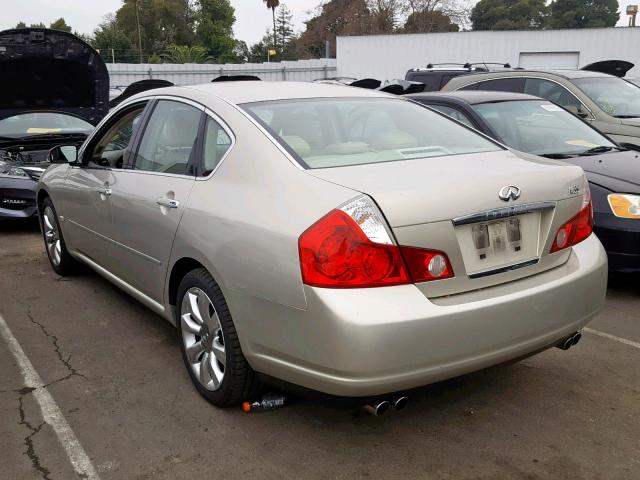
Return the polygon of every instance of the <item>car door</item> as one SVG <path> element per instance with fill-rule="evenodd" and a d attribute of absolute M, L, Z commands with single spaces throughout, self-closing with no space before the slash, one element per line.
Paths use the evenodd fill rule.
<path fill-rule="evenodd" d="M 137 146 L 136 152 L 123 170 L 116 172 L 117 180 L 113 186 L 111 198 L 114 222 L 114 237 L 118 250 L 114 273 L 135 288 L 157 302 L 162 302 L 164 282 L 173 241 L 196 178 L 196 165 L 201 154 L 200 132 L 203 127 L 203 108 L 194 103 L 179 99 L 162 98 L 155 101 Z"/>
<path fill-rule="evenodd" d="M 137 127 L 142 117 L 147 102 L 140 102 L 124 109 L 105 124 L 101 126 L 79 153 L 79 163 L 72 167 L 65 183 L 65 192 L 63 206 L 66 237 L 69 248 L 83 254 L 108 270 L 114 259 L 113 211 L 110 193 L 117 180 L 117 172 L 123 169 L 125 157 L 130 153 Z"/>
<path fill-rule="evenodd" d="M 594 118 L 587 106 L 566 87 L 558 82 L 542 78 L 531 78 L 527 77 L 525 80 L 525 88 L 524 93 L 547 99 L 563 107 L 575 115 L 585 120 L 593 121 Z"/>

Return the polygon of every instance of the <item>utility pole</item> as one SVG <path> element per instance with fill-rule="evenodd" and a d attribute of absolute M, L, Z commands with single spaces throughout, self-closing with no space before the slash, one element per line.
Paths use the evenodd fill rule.
<path fill-rule="evenodd" d="M 135 7 L 136 19 L 138 35 L 139 57 L 139 62 L 142 63 L 143 58 L 142 53 L 141 34 L 139 16 L 138 6 L 138 2 L 139 1 L 135 0 Z"/>

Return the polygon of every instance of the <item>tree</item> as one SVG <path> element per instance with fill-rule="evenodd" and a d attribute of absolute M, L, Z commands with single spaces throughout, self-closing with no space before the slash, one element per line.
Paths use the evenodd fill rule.
<path fill-rule="evenodd" d="M 405 9 L 409 17 L 413 14 L 425 12 L 439 12 L 451 19 L 451 22 L 460 25 L 467 25 L 469 17 L 470 11 L 467 0 L 405 0 Z"/>
<path fill-rule="evenodd" d="M 136 62 L 139 57 L 129 37 L 118 25 L 115 15 L 109 14 L 104 17 L 103 21 L 94 32 L 93 40 L 89 42 L 94 48 L 98 49 L 106 62 Z"/>
<path fill-rule="evenodd" d="M 204 47 L 198 46 L 181 46 L 173 45 L 168 48 L 166 53 L 161 57 L 169 63 L 175 63 L 180 64 L 191 63 L 200 64 L 209 62 L 211 58 Z"/>
<path fill-rule="evenodd" d="M 272 10 L 273 22 L 274 45 L 277 45 L 276 30 L 277 30 L 276 25 L 276 20 L 275 11 L 276 9 L 280 4 L 279 0 L 263 0 L 264 4 L 265 3 L 267 8 Z"/>
<path fill-rule="evenodd" d="M 393 32 L 401 17 L 406 7 L 405 3 L 401 0 L 368 0 L 367 3 L 373 22 L 373 29 L 374 33 L 389 33 Z"/>
<path fill-rule="evenodd" d="M 407 19 L 404 26 L 404 31 L 408 33 L 419 33 L 442 32 L 452 32 L 459 31 L 459 26 L 452 22 L 451 18 L 440 11 L 436 10 L 432 11 L 424 10 L 426 11 L 418 11 L 410 14 Z"/>
<path fill-rule="evenodd" d="M 30 28 L 40 28 L 45 29 L 47 28 L 45 24 L 41 22 L 40 23 L 32 24 L 31 23 Z"/>
<path fill-rule="evenodd" d="M 330 0 L 320 6 L 318 13 L 306 22 L 306 29 L 297 41 L 300 50 L 304 50 L 312 56 L 324 56 L 325 50 L 325 41 L 329 42 L 331 46 L 331 54 L 335 56 L 336 35 L 359 35 L 373 33 L 372 18 L 366 0 Z"/>
<path fill-rule="evenodd" d="M 556 0 L 550 4 L 550 15 L 547 25 L 551 28 L 596 28 L 611 27 L 615 26 L 619 19 L 618 4 L 617 0 Z"/>
<path fill-rule="evenodd" d="M 25 22 L 21 21 L 19 21 L 15 27 L 17 29 L 26 28 L 27 26 Z"/>
<path fill-rule="evenodd" d="M 291 50 L 292 43 L 295 39 L 293 28 L 292 14 L 285 4 L 281 4 L 278 10 L 276 21 L 276 35 L 274 35 L 274 40 L 280 48 L 281 57 L 285 57 L 287 52 Z"/>
<path fill-rule="evenodd" d="M 548 10 L 544 0 L 480 0 L 472 10 L 470 19 L 474 30 L 514 30 L 537 29 L 543 28 L 547 16 Z"/>
<path fill-rule="evenodd" d="M 236 45 L 233 36 L 233 25 L 235 21 L 235 11 L 228 0 L 199 0 L 200 5 L 196 13 L 197 24 L 196 33 L 196 38 L 200 46 L 204 47 L 208 52 L 217 62 L 222 63 L 232 61 L 236 58 L 234 54 L 234 50 Z"/>
<path fill-rule="evenodd" d="M 127 35 L 131 44 L 137 46 L 141 42 L 143 57 L 153 53 L 162 52 L 170 45 L 192 45 L 194 38 L 194 10 L 189 0 L 123 0 L 123 4 L 116 13 L 116 22 L 119 29 Z"/>
<path fill-rule="evenodd" d="M 55 30 L 64 31 L 70 33 L 72 32 L 72 27 L 67 24 L 64 18 L 61 17 L 50 24 L 50 28 Z"/>

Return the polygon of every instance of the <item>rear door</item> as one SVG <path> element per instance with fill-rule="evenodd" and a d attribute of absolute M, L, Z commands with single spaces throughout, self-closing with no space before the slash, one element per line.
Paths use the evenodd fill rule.
<path fill-rule="evenodd" d="M 117 172 L 117 180 L 112 189 L 112 203 L 114 222 L 114 237 L 118 246 L 118 261 L 114 273 L 143 293 L 158 302 L 162 301 L 165 276 L 174 238 L 195 181 L 196 167 L 201 154 L 200 131 L 203 127 L 203 107 L 182 99 L 159 98 L 155 103 L 151 114 L 142 134 L 135 154 L 124 170 Z"/>

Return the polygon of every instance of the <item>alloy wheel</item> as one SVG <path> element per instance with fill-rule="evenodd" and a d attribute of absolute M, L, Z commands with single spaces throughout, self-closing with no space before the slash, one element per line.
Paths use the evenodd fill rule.
<path fill-rule="evenodd" d="M 184 294 L 181 305 L 180 325 L 185 352 L 194 375 L 202 386 L 208 390 L 213 391 L 219 389 L 224 378 L 226 362 L 226 356 L 224 336 L 218 315 L 212 302 L 204 291 L 196 287 L 192 287 Z"/>
<path fill-rule="evenodd" d="M 44 211 L 43 218 L 43 225 L 45 241 L 49 256 L 52 262 L 55 266 L 59 266 L 62 258 L 62 246 L 60 238 L 59 228 L 57 220 L 51 207 L 47 206 Z"/>

